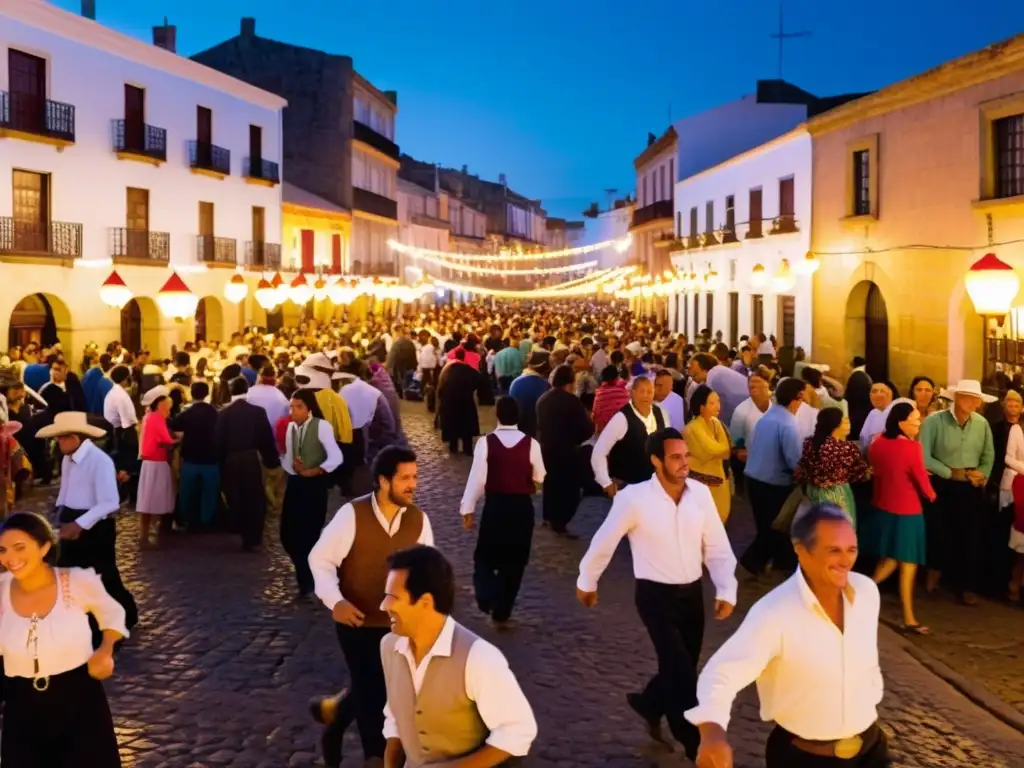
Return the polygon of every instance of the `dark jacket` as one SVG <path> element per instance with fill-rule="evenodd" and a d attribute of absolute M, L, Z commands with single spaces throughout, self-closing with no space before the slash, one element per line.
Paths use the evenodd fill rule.
<path fill-rule="evenodd" d="M 450 362 L 443 368 L 439 380 L 437 399 L 438 399 L 439 419 L 443 440 L 447 442 L 458 438 L 477 436 L 480 432 L 477 405 L 474 397 L 479 385 L 479 373 L 467 364 L 459 362 Z"/>
<path fill-rule="evenodd" d="M 219 414 L 213 406 L 204 402 L 196 402 L 185 407 L 168 425 L 171 431 L 183 433 L 181 448 L 182 461 L 194 464 L 210 465 L 218 463 L 219 459 L 216 448 L 216 427 Z"/>
<path fill-rule="evenodd" d="M 275 440 L 264 409 L 245 400 L 236 400 L 227 405 L 218 415 L 214 434 L 215 454 L 219 462 L 223 463 L 230 454 L 243 452 L 258 451 L 264 466 L 269 469 L 281 466 Z"/>
<path fill-rule="evenodd" d="M 574 464 L 576 455 L 581 444 L 593 435 L 594 427 L 585 407 L 578 397 L 562 389 L 554 388 L 541 395 L 536 406 L 537 430 L 545 466 L 549 471 L 560 466 Z"/>
<path fill-rule="evenodd" d="M 414 371 L 418 364 L 415 346 L 412 340 L 407 337 L 402 337 L 394 340 L 387 356 L 386 367 L 388 371 L 394 375 L 401 374 L 407 371 Z"/>

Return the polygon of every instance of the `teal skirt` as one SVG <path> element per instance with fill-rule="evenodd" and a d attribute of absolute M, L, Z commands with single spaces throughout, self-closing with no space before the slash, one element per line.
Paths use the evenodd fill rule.
<path fill-rule="evenodd" d="M 849 515 L 855 524 L 857 520 L 855 500 L 850 485 L 844 482 L 844 484 L 826 487 L 818 487 L 807 483 L 805 494 L 813 503 L 830 503 L 840 507 Z"/>
<path fill-rule="evenodd" d="M 922 565 L 926 563 L 926 528 L 923 514 L 906 515 L 893 513 L 874 507 L 871 510 L 870 521 L 865 532 L 866 538 L 864 545 L 866 550 L 880 557 L 891 558 L 899 562 Z"/>

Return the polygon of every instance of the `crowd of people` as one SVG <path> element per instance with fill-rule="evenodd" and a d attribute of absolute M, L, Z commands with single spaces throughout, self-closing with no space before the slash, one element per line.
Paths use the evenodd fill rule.
<path fill-rule="evenodd" d="M 763 711 L 778 724 L 767 746 L 769 765 L 883 765 L 886 739 L 876 724 L 882 685 L 872 630 L 880 610 L 875 586 L 897 572 L 905 633 L 928 633 L 913 604 L 920 566 L 929 592 L 946 583 L 967 606 L 992 590 L 1019 601 L 1024 575 L 1024 442 L 1021 395 L 1011 389 L 1000 406 L 969 379 L 941 391 L 927 377 L 917 377 L 904 399 L 891 382 L 872 380 L 857 357 L 845 382 L 765 334 L 744 335 L 735 349 L 705 329 L 694 340 L 612 304 L 567 303 L 441 306 L 401 318 L 319 323 L 307 317 L 294 329 L 250 329 L 223 342 L 197 340 L 161 359 L 146 351 L 90 345 L 76 364 L 58 345 L 12 348 L 0 362 L 1 479 L 8 512 L 38 487 L 61 481 L 52 520 L 11 512 L 0 528 L 0 648 L 6 660 L 5 713 L 0 762 L 68 767 L 83 743 L 97 751 L 97 768 L 118 765 L 113 728 L 99 681 L 112 672 L 114 654 L 139 619 L 134 599 L 121 581 L 114 552 L 117 511 L 140 515 L 140 549 L 160 547 L 173 531 L 233 530 L 246 553 L 262 549 L 268 515 L 294 568 L 297 599 L 319 598 L 331 613 L 351 680 L 348 690 L 313 701 L 328 766 L 340 765 L 342 734 L 356 723 L 365 757 L 396 768 L 474 753 L 479 766 L 527 754 L 538 729 L 532 711 L 500 651 L 451 618 L 455 577 L 434 542 L 429 515 L 415 506 L 416 458 L 404 435 L 401 399 L 434 413 L 440 449 L 472 458 L 459 511 L 466 529 L 477 529 L 473 581 L 477 608 L 500 629 L 512 628 L 516 598 L 531 556 L 535 492 L 541 488 L 541 523 L 565 538 L 584 495 L 607 496 L 612 506 L 581 564 L 576 596 L 585 607 L 596 605 L 598 580 L 623 536 L 631 541 L 638 613 L 658 655 L 658 673 L 626 702 L 659 742 L 662 719 L 689 757 L 710 768 L 732 764 L 725 734 L 733 697 L 759 677 Z M 737 564 L 754 580 L 792 574 L 756 606 L 697 678 L 704 623 L 702 568 L 708 568 L 716 594 L 714 618 L 726 619 L 737 604 Z M 807 617 L 812 602 L 841 630 L 855 624 L 859 654 L 846 655 L 843 669 L 820 670 L 820 648 L 836 643 Z M 749 501 L 757 535 L 737 559 L 725 529 L 739 492 Z M 798 703 L 800 670 L 809 665 L 823 675 L 858 681 L 851 695 L 841 684 Z M 497 429 L 481 437 L 479 405 L 494 406 Z M 333 487 L 346 501 L 326 526 Z M 774 660 L 785 670 L 769 680 L 761 675 Z M 49 690 L 64 690 L 74 703 L 56 703 Z M 849 713 L 830 695 L 857 699 Z M 56 723 L 54 732 L 41 731 L 33 717 Z M 11 713 L 13 722 L 29 724 L 8 740 Z"/>

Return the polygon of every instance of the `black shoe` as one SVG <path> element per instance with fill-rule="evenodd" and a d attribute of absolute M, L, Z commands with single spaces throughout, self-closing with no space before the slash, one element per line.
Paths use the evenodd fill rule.
<path fill-rule="evenodd" d="M 641 694 L 635 693 L 631 693 L 626 695 L 627 702 L 632 711 L 640 717 L 644 724 L 648 734 L 651 739 L 667 747 L 669 751 L 674 751 L 670 741 L 663 735 L 661 727 L 661 717 L 656 718 L 646 713 L 643 706 Z"/>
<path fill-rule="evenodd" d="M 321 738 L 321 745 L 324 762 L 327 768 L 341 768 L 342 758 L 343 758 L 342 745 L 345 729 L 342 723 L 336 718 L 332 723 L 328 724 L 325 728 Z"/>

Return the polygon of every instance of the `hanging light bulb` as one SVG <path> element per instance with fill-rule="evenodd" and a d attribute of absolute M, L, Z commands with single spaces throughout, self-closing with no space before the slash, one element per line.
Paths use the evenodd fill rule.
<path fill-rule="evenodd" d="M 113 308 L 122 309 L 133 297 L 132 293 L 118 273 L 113 271 L 100 287 L 100 297 L 104 304 Z"/>
<path fill-rule="evenodd" d="M 776 293 L 783 293 L 792 289 L 795 284 L 795 277 L 787 259 L 782 259 L 781 263 L 772 280 L 772 291 Z"/>
<path fill-rule="evenodd" d="M 768 282 L 768 277 L 762 264 L 756 264 L 753 268 L 750 278 L 750 283 L 752 287 L 758 288 L 762 288 L 766 286 Z"/>
<path fill-rule="evenodd" d="M 271 287 L 276 291 L 276 300 L 275 304 L 282 304 L 289 299 L 289 289 L 288 285 L 284 280 L 279 271 L 274 274 L 274 276 L 270 282 Z"/>
<path fill-rule="evenodd" d="M 227 300 L 234 304 L 241 302 L 248 295 L 248 286 L 241 274 L 236 274 L 225 284 L 224 291 L 224 295 Z"/>
<path fill-rule="evenodd" d="M 317 301 L 324 301 L 327 297 L 327 290 L 328 286 L 325 280 L 320 276 L 314 283 L 313 291 L 314 299 Z"/>
<path fill-rule="evenodd" d="M 721 287 L 721 276 L 713 269 L 706 274 L 705 279 L 707 290 L 714 291 Z"/>
<path fill-rule="evenodd" d="M 278 305 L 278 292 L 267 279 L 260 279 L 255 292 L 254 297 L 259 305 L 266 311 L 271 311 Z"/>
<path fill-rule="evenodd" d="M 308 303 L 313 296 L 314 290 L 309 284 L 304 275 L 300 273 L 291 283 L 288 294 L 289 298 L 295 303 L 301 305 Z"/>
<path fill-rule="evenodd" d="M 198 298 L 188 287 L 177 273 L 173 273 L 157 294 L 156 301 L 164 315 L 177 319 L 182 319 L 194 316 L 198 305 Z"/>
<path fill-rule="evenodd" d="M 794 271 L 799 274 L 806 275 L 812 275 L 820 268 L 820 259 L 815 255 L 813 251 L 808 251 L 804 259 L 797 263 L 794 267 Z"/>

